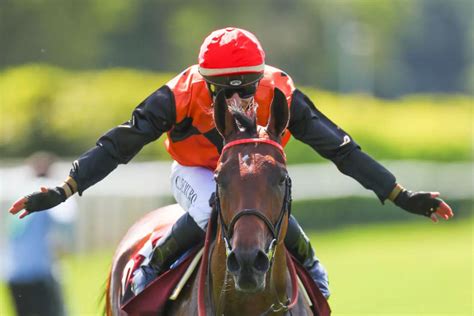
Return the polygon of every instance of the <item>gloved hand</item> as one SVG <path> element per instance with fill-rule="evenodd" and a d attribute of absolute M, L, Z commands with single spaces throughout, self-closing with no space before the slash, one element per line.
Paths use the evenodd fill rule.
<path fill-rule="evenodd" d="M 408 190 L 402 189 L 401 191 L 393 201 L 396 205 L 409 212 L 412 213 L 425 216 L 431 218 L 435 222 L 439 221 L 438 220 L 437 216 L 441 217 L 447 220 L 453 216 L 453 213 L 450 207 L 443 200 L 439 198 L 439 192 L 413 192 Z"/>
<path fill-rule="evenodd" d="M 16 214 L 20 211 L 24 209 L 25 211 L 20 215 L 20 219 L 26 216 L 31 213 L 45 210 L 49 209 L 65 201 L 67 198 L 66 194 L 63 188 L 58 186 L 54 188 L 49 188 L 41 187 L 40 192 L 35 192 L 24 197 L 16 201 L 8 211 L 12 214 Z"/>

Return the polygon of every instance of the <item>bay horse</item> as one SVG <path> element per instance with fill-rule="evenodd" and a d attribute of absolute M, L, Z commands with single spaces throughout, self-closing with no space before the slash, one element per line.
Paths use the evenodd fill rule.
<path fill-rule="evenodd" d="M 281 145 L 281 136 L 285 132 L 289 119 L 288 103 L 284 94 L 275 88 L 268 124 L 265 128 L 257 126 L 255 113 L 247 112 L 235 105 L 228 105 L 223 93 L 218 94 L 214 103 L 214 120 L 217 129 L 224 139 L 224 146 L 215 172 L 216 190 L 214 207 L 218 217 L 215 242 L 206 242 L 199 272 L 194 273 L 177 299 L 168 304 L 164 315 L 313 315 L 309 305 L 297 285 L 292 269 L 291 260 L 284 246 L 291 200 L 291 184 L 287 171 L 285 154 Z M 164 215 L 163 209 L 151 213 L 132 227 L 121 243 L 115 254 L 106 291 L 106 315 L 127 315 L 119 308 L 120 285 L 124 268 L 134 250 L 143 245 L 158 222 L 166 222 L 167 218 L 157 218 Z M 208 226 L 208 235 L 211 230 Z"/>

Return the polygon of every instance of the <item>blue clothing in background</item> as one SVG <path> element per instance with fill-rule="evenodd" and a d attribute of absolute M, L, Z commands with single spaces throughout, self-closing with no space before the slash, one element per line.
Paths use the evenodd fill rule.
<path fill-rule="evenodd" d="M 10 217 L 9 234 L 7 245 L 8 250 L 6 279 L 11 282 L 28 282 L 32 280 L 46 278 L 52 276 L 52 269 L 53 261 L 50 244 L 49 235 L 53 222 L 52 215 L 48 212 L 39 212 L 20 220 L 16 217 Z"/>

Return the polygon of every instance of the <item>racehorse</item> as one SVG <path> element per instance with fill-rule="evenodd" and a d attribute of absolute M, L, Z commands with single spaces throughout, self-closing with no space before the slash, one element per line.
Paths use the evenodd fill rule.
<path fill-rule="evenodd" d="M 289 112 L 286 98 L 280 90 L 275 89 L 267 127 L 257 126 L 255 112 L 245 110 L 235 105 L 228 105 L 223 93 L 218 94 L 214 103 L 214 121 L 217 129 L 224 139 L 224 145 L 215 173 L 216 189 L 214 207 L 218 217 L 215 241 L 211 242 L 207 238 L 199 272 L 192 275 L 182 292 L 176 300 L 167 304 L 166 315 L 313 315 L 310 306 L 298 288 L 291 259 L 285 248 L 284 243 L 291 201 L 291 184 L 286 167 L 286 158 L 281 144 L 281 136 L 285 132 L 289 119 Z M 166 218 L 157 218 L 166 212 L 161 211 L 150 214 L 134 225 L 122 241 L 114 257 L 106 292 L 107 315 L 126 315 L 119 307 L 122 274 L 131 254 L 145 243 L 149 235 L 145 233 L 153 230 L 159 221 L 166 222 Z M 208 236 L 211 230 L 208 226 Z"/>

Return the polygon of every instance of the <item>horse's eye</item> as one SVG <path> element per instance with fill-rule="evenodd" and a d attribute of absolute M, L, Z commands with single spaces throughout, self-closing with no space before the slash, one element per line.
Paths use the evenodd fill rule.
<path fill-rule="evenodd" d="M 222 174 L 216 173 L 214 175 L 214 179 L 215 183 L 221 187 L 224 187 L 225 182 L 224 180 L 224 176 Z"/>
<path fill-rule="evenodd" d="M 287 175 L 285 174 L 286 175 L 282 175 L 279 181 L 279 184 L 282 185 L 286 183 L 286 181 Z"/>

